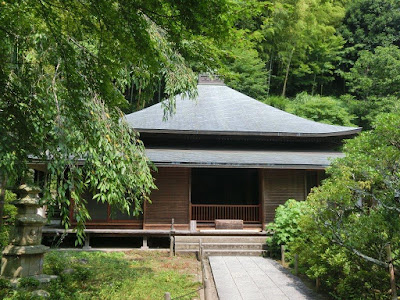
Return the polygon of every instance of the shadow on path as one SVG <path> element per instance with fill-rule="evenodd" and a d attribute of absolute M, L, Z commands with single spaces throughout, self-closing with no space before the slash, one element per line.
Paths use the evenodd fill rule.
<path fill-rule="evenodd" d="M 212 271 L 218 294 L 220 300 L 256 300 L 260 299 L 277 300 L 287 300 L 314 299 L 319 300 L 323 298 L 307 287 L 300 279 L 293 275 L 272 259 L 248 256 L 211 256 L 209 258 Z"/>

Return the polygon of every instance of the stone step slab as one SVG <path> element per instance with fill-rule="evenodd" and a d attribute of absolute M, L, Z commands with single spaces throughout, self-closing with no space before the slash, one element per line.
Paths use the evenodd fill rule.
<path fill-rule="evenodd" d="M 175 236 L 175 242 L 198 243 L 201 239 L 202 243 L 260 243 L 265 244 L 267 240 L 267 236 Z"/>
<path fill-rule="evenodd" d="M 263 256 L 266 252 L 267 251 L 261 250 L 204 250 L 205 255 L 208 256 Z"/>
<path fill-rule="evenodd" d="M 211 250 L 204 250 L 203 254 L 207 256 L 263 256 L 267 254 L 267 251 L 263 250 L 244 250 L 232 249 L 234 250 L 226 249 L 215 249 Z M 193 253 L 194 251 L 190 249 L 185 249 L 187 250 L 180 250 L 175 252 L 178 253 L 183 254 L 186 253 Z"/>
<path fill-rule="evenodd" d="M 262 250 L 265 248 L 265 244 L 259 243 L 202 243 L 203 249 L 211 249 L 209 250 L 216 249 L 231 249 L 252 250 Z M 176 251 L 181 250 L 192 250 L 197 251 L 199 248 L 199 243 L 185 243 L 177 242 L 179 243 L 175 243 L 175 247 Z"/>

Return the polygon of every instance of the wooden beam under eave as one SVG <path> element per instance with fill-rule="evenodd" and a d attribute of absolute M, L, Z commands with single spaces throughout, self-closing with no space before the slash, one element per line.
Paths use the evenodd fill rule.
<path fill-rule="evenodd" d="M 46 173 L 47 171 L 47 164 L 45 163 L 28 163 L 28 167 L 31 169 L 39 171 Z"/>

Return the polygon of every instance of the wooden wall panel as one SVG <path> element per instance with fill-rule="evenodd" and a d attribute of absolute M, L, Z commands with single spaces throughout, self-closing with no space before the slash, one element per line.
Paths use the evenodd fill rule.
<path fill-rule="evenodd" d="M 264 210 L 265 224 L 274 221 L 275 210 L 279 205 L 285 203 L 288 199 L 292 198 L 300 201 L 305 200 L 305 170 L 271 170 L 265 169 L 263 176 L 263 184 Z"/>
<path fill-rule="evenodd" d="M 173 217 L 176 224 L 189 224 L 189 199 L 190 177 L 190 168 L 174 168 L 160 167 L 154 176 L 156 180 L 155 182 L 159 190 L 153 190 L 150 196 L 152 203 L 146 203 L 144 221 L 145 222 L 144 226 L 152 227 L 151 224 L 171 224 L 171 220 Z"/>

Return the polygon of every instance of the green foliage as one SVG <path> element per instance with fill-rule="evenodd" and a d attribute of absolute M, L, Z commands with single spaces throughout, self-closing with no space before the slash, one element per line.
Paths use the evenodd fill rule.
<path fill-rule="evenodd" d="M 236 88 L 260 100 L 264 96 L 272 94 L 280 94 L 285 96 L 286 92 L 291 95 L 306 90 L 312 93 L 318 91 L 322 93 L 323 87 L 334 79 L 336 66 L 340 59 L 340 55 L 344 42 L 342 37 L 338 35 L 336 30 L 345 14 L 344 1 L 298 0 L 274 0 L 262 1 L 253 0 L 237 2 L 231 6 L 234 20 L 235 29 L 231 31 L 231 39 L 224 43 L 224 49 L 227 53 L 222 60 L 226 67 L 224 72 L 228 71 L 227 82 Z"/>
<path fill-rule="evenodd" d="M 66 254 L 56 254 L 54 250 L 53 252 L 46 253 L 45 260 L 46 261 L 45 268 L 45 273 L 48 274 L 57 275 L 57 276 L 61 275 L 64 270 L 68 268 L 70 261 L 70 256 Z"/>
<path fill-rule="evenodd" d="M 349 126 L 354 126 L 353 122 L 352 122 L 355 116 L 350 114 L 346 107 L 338 100 L 334 98 L 330 97 L 312 96 L 304 92 L 303 93 L 297 94 L 295 99 L 288 104 L 285 108 L 285 110 L 296 115 L 319 122 L 336 125 Z"/>
<path fill-rule="evenodd" d="M 53 251 L 47 254 L 45 259 L 44 272 L 48 274 L 54 274 L 59 275 L 59 279 L 51 283 L 48 289 L 53 299 L 117 299 L 121 298 L 128 299 L 158 299 L 164 296 L 165 291 L 169 291 L 175 297 L 197 290 L 198 284 L 187 274 L 193 270 L 187 270 L 187 265 L 191 263 L 197 266 L 195 259 L 191 258 L 178 257 L 172 260 L 162 253 L 144 253 L 140 252 L 118 253 L 108 253 L 94 252 L 90 253 L 62 252 Z M 57 266 L 55 270 L 53 266 L 54 262 Z M 65 272 L 68 268 L 69 272 Z"/>
<path fill-rule="evenodd" d="M 37 279 L 29 277 L 23 277 L 25 278 L 21 278 L 19 282 L 19 286 L 23 288 L 35 288 L 39 287 L 40 283 Z"/>
<path fill-rule="evenodd" d="M 0 278 L 0 290 L 6 289 L 11 287 L 10 281 L 4 278 Z"/>
<path fill-rule="evenodd" d="M 355 1 L 349 1 L 345 16 L 339 30 L 340 33 L 346 41 L 344 53 L 344 62 L 345 71 L 349 70 L 357 59 L 362 50 L 372 51 L 379 46 L 386 46 L 395 45 L 400 46 L 400 3 L 396 0 L 357 0 Z"/>
<path fill-rule="evenodd" d="M 8 292 L 11 288 L 11 284 L 9 280 L 4 278 L 0 278 L 0 299 L 4 299 Z"/>
<path fill-rule="evenodd" d="M 250 0 L 239 2 L 231 6 L 232 12 L 235 18 L 235 27 L 231 32 L 231 38 L 225 42 L 223 46 L 224 52 L 221 59 L 223 65 L 219 72 L 224 75 L 225 83 L 229 86 L 242 92 L 247 95 L 260 100 L 268 94 L 269 86 L 267 80 L 267 70 L 257 45 L 262 36 L 259 30 L 261 20 L 266 17 L 269 10 L 269 1 Z"/>
<path fill-rule="evenodd" d="M 284 97 L 280 96 L 269 96 L 263 100 L 264 103 L 270 105 L 274 107 L 282 110 L 286 110 L 286 108 L 289 104 L 290 102 L 289 98 Z"/>
<path fill-rule="evenodd" d="M 36 300 L 43 299 L 43 298 L 31 293 L 35 290 L 39 289 L 40 283 L 37 279 L 29 277 L 25 277 L 18 280 L 17 288 L 13 288 L 10 283 L 9 279 L 0 278 L 0 299 L 11 300 L 27 300 L 25 299 Z"/>
<path fill-rule="evenodd" d="M 379 97 L 375 96 L 371 96 L 365 99 L 361 100 L 357 100 L 354 96 L 346 94 L 340 97 L 341 101 L 351 114 L 357 116 L 353 122 L 364 129 L 362 130 L 368 130 L 372 129 L 372 125 L 379 114 L 384 113 L 400 113 L 400 103 L 399 98 L 395 96 Z"/>
<path fill-rule="evenodd" d="M 261 43 L 265 60 L 271 74 L 271 90 L 276 93 L 280 93 L 285 96 L 285 87 L 291 95 L 306 88 L 311 92 L 317 90 L 322 85 L 333 80 L 333 71 L 335 67 L 335 62 L 339 60 L 339 52 L 343 44 L 342 37 L 336 34 L 336 27 L 344 15 L 344 8 L 341 2 L 335 1 L 316 1 L 302 0 L 288 1 L 274 0 L 272 4 L 271 13 L 263 21 L 261 33 L 265 36 Z"/>
<path fill-rule="evenodd" d="M 326 232 L 317 225 L 315 221 L 315 213 L 312 209 L 310 212 L 302 216 L 299 221 L 299 225 L 301 229 L 301 234 L 288 245 L 289 252 L 298 254 L 299 272 L 304 274 L 313 279 L 320 278 L 322 288 L 331 295 L 334 299 L 386 299 L 385 293 L 388 288 L 389 282 L 387 271 L 380 267 L 374 266 L 353 255 L 343 247 L 332 242 L 330 238 L 326 236 Z"/>
<path fill-rule="evenodd" d="M 300 217 L 304 212 L 304 210 L 307 206 L 306 202 L 297 201 L 293 199 L 289 199 L 284 204 L 279 206 L 276 210 L 274 222 L 267 225 L 266 229 L 273 232 L 272 238 L 267 241 L 268 248 L 271 254 L 277 256 L 280 252 L 280 245 L 286 245 L 292 241 L 301 233 L 300 229 L 298 225 L 298 221 Z"/>
<path fill-rule="evenodd" d="M 386 293 L 389 289 L 386 254 L 386 246 L 390 242 L 395 266 L 398 262 L 400 245 L 400 221 L 398 217 L 400 203 L 398 199 L 400 188 L 400 116 L 396 114 L 384 114 L 379 116 L 374 124 L 374 130 L 363 133 L 355 139 L 348 141 L 344 148 L 346 156 L 334 162 L 328 171 L 330 176 L 323 184 L 312 192 L 307 200 L 311 208 L 299 219 L 301 234 L 289 244 L 290 252 L 298 254 L 302 271 L 312 278 L 320 277 L 326 289 L 338 298 L 354 299 L 367 298 L 381 299 L 386 297 Z"/>
<path fill-rule="evenodd" d="M 50 298 L 55 300 L 98 299 L 163 299 L 165 291 L 169 291 L 174 298 L 191 293 L 191 296 L 196 297 L 200 283 L 196 282 L 195 274 L 198 270 L 198 263 L 195 258 L 186 256 L 170 258 L 167 253 L 159 252 L 145 252 L 139 251 L 106 253 L 98 252 L 67 252 L 51 251 L 44 256 L 44 273 L 58 275 L 57 279 L 39 287 L 50 293 Z M 32 292 L 38 289 L 37 280 L 30 278 L 23 278 L 16 289 L 11 288 L 9 281 L 4 279 L 0 279 L 0 299 L 18 300 L 33 299 L 39 299 L 33 297 Z"/>
<path fill-rule="evenodd" d="M 267 75 L 264 62 L 259 57 L 257 51 L 253 49 L 251 49 L 246 48 L 236 48 L 232 50 L 232 55 L 231 57 L 232 63 L 228 64 L 229 73 L 225 77 L 225 83 L 229 86 L 247 95 L 257 99 L 260 99 L 266 96 L 268 87 L 266 80 Z"/>
<path fill-rule="evenodd" d="M 350 91 L 362 99 L 371 96 L 385 97 L 391 95 L 399 96 L 400 91 L 400 49 L 396 46 L 389 46 L 387 47 L 377 47 L 374 52 L 368 51 L 364 51 L 360 52 L 360 56 L 348 73 L 344 76 L 347 80 L 347 85 L 350 87 Z"/>
<path fill-rule="evenodd" d="M 296 95 L 297 96 L 293 99 L 277 96 L 270 96 L 262 101 L 267 104 L 296 115 L 311 120 L 328 124 L 347 126 L 354 126 L 355 112 L 351 110 L 351 108 L 355 109 L 355 106 L 350 106 L 348 102 L 353 101 L 352 97 L 344 99 L 344 101 L 331 97 L 322 97 L 318 95 L 312 96 L 305 92 L 303 92 Z"/>
<path fill-rule="evenodd" d="M 124 97 L 127 86 L 134 86 L 139 92 L 138 107 L 142 107 L 162 82 L 166 114 L 174 112 L 175 107 L 173 96 L 179 93 L 186 93 L 190 98 L 196 94 L 196 77 L 190 66 L 196 62 L 204 69 L 213 68 L 218 64 L 218 55 L 210 55 L 206 59 L 198 53 L 214 54 L 213 49 L 228 35 L 232 17 L 226 0 L 188 1 L 171 1 L 167 0 L 147 1 L 96 1 L 83 2 L 47 1 L 5 1 L 1 2 L 0 27 L 0 111 L 0 179 L 7 178 L 7 186 L 15 187 L 27 178 L 29 156 L 48 163 L 48 180 L 45 189 L 44 204 L 60 206 L 64 226 L 68 227 L 70 222 L 68 212 L 71 194 L 75 203 L 75 218 L 78 223 L 78 242 L 83 242 L 82 229 L 86 220 L 90 217 L 80 196 L 85 189 L 96 194 L 98 201 L 110 203 L 131 214 L 138 214 L 151 189 L 155 187 L 150 172 L 149 161 L 145 156 L 143 144 L 138 137 L 121 118 L 120 108 L 126 108 L 128 104 Z M 55 193 L 55 198 L 50 195 L 51 188 Z"/>
<path fill-rule="evenodd" d="M 17 212 L 17 208 L 13 205 L 10 203 L 15 200 L 16 200 L 16 195 L 10 192 L 11 191 L 6 191 L 5 196 L 5 202 L 3 216 L 1 216 L 5 219 L 3 220 L 3 224 L 0 228 L 0 250 L 4 248 L 9 243 L 10 237 L 10 232 L 13 226 Z"/>

